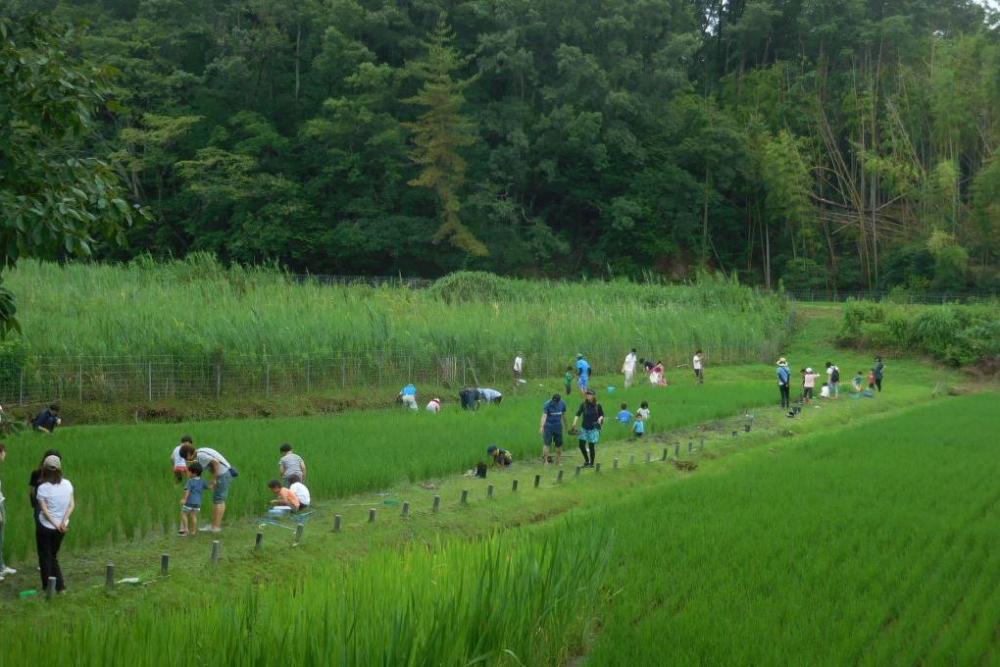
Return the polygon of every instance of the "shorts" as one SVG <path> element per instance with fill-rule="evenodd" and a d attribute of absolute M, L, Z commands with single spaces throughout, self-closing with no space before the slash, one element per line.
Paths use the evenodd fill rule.
<path fill-rule="evenodd" d="M 589 382 L 589 377 L 584 375 L 580 375 L 578 379 L 578 387 L 582 390 L 587 390 Z"/>
<path fill-rule="evenodd" d="M 550 446 L 554 443 L 556 448 L 561 448 L 563 445 L 563 433 L 562 429 L 553 429 L 545 428 L 543 431 L 543 442 L 546 447 Z"/>
<path fill-rule="evenodd" d="M 596 445 L 599 441 L 601 431 L 598 427 L 593 429 L 582 429 L 578 439 L 587 443 Z"/>
<path fill-rule="evenodd" d="M 186 504 L 182 506 L 182 512 L 186 514 L 199 513 L 201 509 L 201 505 L 188 505 Z"/>
<path fill-rule="evenodd" d="M 215 486 L 212 499 L 214 504 L 221 504 L 226 502 L 232 477 L 227 469 L 225 473 L 215 478 Z"/>

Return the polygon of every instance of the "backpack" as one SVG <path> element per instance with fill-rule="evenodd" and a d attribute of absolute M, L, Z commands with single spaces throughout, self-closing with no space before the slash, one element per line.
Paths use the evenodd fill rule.
<path fill-rule="evenodd" d="M 830 380 L 834 383 L 839 383 L 840 379 L 840 372 L 838 366 L 833 366 Z"/>

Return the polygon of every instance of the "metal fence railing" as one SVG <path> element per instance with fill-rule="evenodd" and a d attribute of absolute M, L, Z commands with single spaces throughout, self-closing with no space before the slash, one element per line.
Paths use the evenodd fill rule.
<path fill-rule="evenodd" d="M 458 389 L 464 386 L 494 386 L 501 390 L 513 384 L 512 359 L 495 354 L 429 354 L 372 351 L 352 354 L 252 357 L 228 357 L 221 359 L 170 356 L 132 357 L 48 357 L 0 361 L 0 404 L 30 405 L 59 400 L 118 402 L 188 399 L 261 398 L 338 390 L 350 391 L 377 388 L 394 391 L 411 381 L 429 388 Z M 751 359 L 771 359 L 780 344 L 775 341 L 749 342 L 720 349 L 705 348 L 710 363 L 739 363 Z M 525 374 L 529 380 L 560 377 L 576 359 L 562 351 L 527 352 Z M 616 384 L 612 377 L 619 371 L 626 349 L 587 350 L 588 358 L 597 374 Z M 669 369 L 690 362 L 690 352 L 678 350 L 661 358 Z"/>
<path fill-rule="evenodd" d="M 890 301 L 898 303 L 924 304 L 928 305 L 954 303 L 970 303 L 1000 299 L 1000 292 L 989 290 L 954 292 L 899 292 L 875 290 L 868 291 L 834 290 L 786 290 L 786 294 L 794 300 L 808 302 L 842 302 L 850 300 L 881 301 Z"/>

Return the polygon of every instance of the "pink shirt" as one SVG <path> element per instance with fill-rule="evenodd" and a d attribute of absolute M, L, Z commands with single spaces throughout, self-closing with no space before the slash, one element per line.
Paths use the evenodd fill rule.
<path fill-rule="evenodd" d="M 804 376 L 804 382 L 803 386 L 806 388 L 814 388 L 816 379 L 820 377 L 820 375 L 815 373 L 806 373 Z"/>

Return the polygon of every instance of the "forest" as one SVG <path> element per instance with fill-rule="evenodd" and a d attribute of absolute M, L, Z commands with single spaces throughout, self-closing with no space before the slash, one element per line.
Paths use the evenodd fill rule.
<path fill-rule="evenodd" d="M 700 271 L 723 272 L 768 288 L 955 290 L 1000 288 L 1000 23 L 996 12 L 969 0 L 120 0 L 7 0 L 4 58 L 39 49 L 31 29 L 40 12 L 63 58 L 99 72 L 102 90 L 88 130 L 68 134 L 59 153 L 99 158 L 110 174 L 96 189 L 114 188 L 143 214 L 130 216 L 116 242 L 49 248 L 48 256 L 84 253 L 104 260 L 181 257 L 203 251 L 235 265 L 275 264 L 297 273 L 436 277 L 460 269 L 547 278 L 610 277 L 688 279 Z"/>

